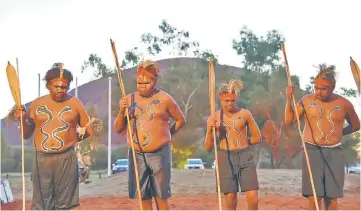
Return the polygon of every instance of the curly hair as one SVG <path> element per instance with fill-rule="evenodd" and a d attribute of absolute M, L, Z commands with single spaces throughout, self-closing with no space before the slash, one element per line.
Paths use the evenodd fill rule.
<path fill-rule="evenodd" d="M 60 77 L 60 65 L 63 63 L 54 63 L 51 69 L 49 69 L 46 73 L 44 78 L 43 79 L 46 83 L 46 85 L 52 80 Z M 63 73 L 62 77 L 70 82 L 69 83 L 69 84 L 73 81 L 73 77 L 72 73 L 68 70 L 67 69 L 63 69 Z"/>
<path fill-rule="evenodd" d="M 316 77 L 314 78 L 321 78 L 331 82 L 335 84 L 336 82 L 336 76 L 337 74 L 335 70 L 337 68 L 333 65 L 321 64 L 318 67 L 318 73 Z"/>

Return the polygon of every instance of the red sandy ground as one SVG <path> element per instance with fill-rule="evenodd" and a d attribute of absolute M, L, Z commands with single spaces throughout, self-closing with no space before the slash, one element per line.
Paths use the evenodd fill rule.
<path fill-rule="evenodd" d="M 210 170 L 198 170 L 194 171 L 188 170 L 173 170 L 172 177 L 172 188 L 173 196 L 169 201 L 170 209 L 177 210 L 219 210 L 217 194 L 215 194 L 215 180 L 214 171 Z M 303 210 L 307 209 L 307 200 L 300 195 L 301 191 L 301 172 L 298 170 L 266 170 L 260 169 L 258 173 L 260 185 L 259 198 L 259 210 Z M 123 173 L 111 176 L 112 177 L 95 180 L 91 184 L 81 185 L 80 191 L 81 201 L 81 205 L 75 210 L 124 210 L 139 209 L 138 201 L 128 199 L 127 194 L 127 173 Z M 344 210 L 360 210 L 360 175 L 346 175 L 345 185 L 344 189 L 345 197 L 339 200 L 339 209 Z M 21 183 L 16 187 L 15 183 L 10 181 L 14 196 L 17 200 L 13 203 L 2 205 L 1 210 L 18 210 L 22 209 L 21 192 Z M 237 208 L 241 210 L 247 210 L 247 205 L 244 195 L 240 194 Z M 26 207 L 30 210 L 31 200 L 31 182 L 27 186 L 27 199 Z M 223 204 L 223 210 L 226 206 Z"/>

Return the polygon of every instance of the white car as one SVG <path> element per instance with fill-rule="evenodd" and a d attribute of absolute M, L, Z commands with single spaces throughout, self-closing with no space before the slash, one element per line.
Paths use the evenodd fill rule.
<path fill-rule="evenodd" d="M 348 170 L 348 172 L 346 173 L 353 174 L 360 174 L 361 166 L 360 164 L 357 164 L 357 165 L 349 167 Z"/>
<path fill-rule="evenodd" d="M 187 163 L 184 167 L 184 169 L 205 169 L 204 165 L 205 163 L 201 160 L 203 159 L 187 159 Z"/>
<path fill-rule="evenodd" d="M 215 159 L 212 164 L 212 169 L 215 169 L 215 161 L 216 163 Z"/>
<path fill-rule="evenodd" d="M 112 173 L 115 174 L 113 173 L 128 171 L 128 159 L 119 159 L 113 164 L 112 165 Z"/>

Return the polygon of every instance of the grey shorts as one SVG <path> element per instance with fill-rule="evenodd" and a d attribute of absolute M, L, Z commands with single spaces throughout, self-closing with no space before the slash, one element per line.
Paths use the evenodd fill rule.
<path fill-rule="evenodd" d="M 316 195 L 319 197 L 325 197 L 334 199 L 343 197 L 343 193 L 345 173 L 344 167 L 345 163 L 343 151 L 341 147 L 332 148 L 328 148 L 311 145 L 306 143 L 307 152 L 309 157 L 310 165 L 313 177 L 313 179 Z M 303 150 L 302 152 L 302 194 L 304 197 L 313 196 L 312 188 L 309 174 L 305 157 Z"/>
<path fill-rule="evenodd" d="M 224 150 L 218 150 L 219 164 L 220 187 L 221 193 L 232 193 L 239 192 L 239 187 L 241 187 L 241 191 L 244 192 L 252 190 L 258 190 L 259 188 L 258 180 L 254 158 L 253 152 L 248 148 L 246 149 L 232 151 Z"/>
<path fill-rule="evenodd" d="M 79 177 L 77 157 L 76 153 L 73 148 L 64 152 L 55 154 L 36 152 L 34 157 L 33 174 L 32 181 L 33 179 L 33 193 L 31 209 L 34 210 L 42 210 L 71 209 L 79 206 Z"/>
<path fill-rule="evenodd" d="M 137 168 L 140 181 L 140 185 L 142 200 L 147 200 L 153 197 L 159 197 L 157 198 L 167 199 L 171 197 L 171 192 L 170 181 L 171 177 L 172 155 L 170 145 L 166 145 L 158 150 L 154 152 L 149 153 L 145 153 L 135 152 L 137 164 Z M 129 198 L 133 199 L 137 197 L 137 188 L 136 181 L 132 151 L 129 147 L 128 154 L 129 175 L 128 184 L 129 194 Z"/>

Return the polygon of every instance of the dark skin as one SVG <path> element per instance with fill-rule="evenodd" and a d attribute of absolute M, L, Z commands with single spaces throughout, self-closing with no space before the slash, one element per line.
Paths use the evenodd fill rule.
<path fill-rule="evenodd" d="M 252 144 L 256 144 L 260 142 L 261 137 L 257 126 L 253 122 L 254 120 L 249 115 L 240 113 L 241 109 L 236 106 L 236 100 L 231 98 L 227 98 L 221 101 L 221 105 L 224 111 L 224 115 L 230 118 L 234 115 L 238 113 L 243 116 L 244 116 L 248 124 L 252 136 L 248 142 Z M 212 149 L 214 145 L 212 132 L 212 128 L 219 128 L 221 123 L 213 117 L 208 120 L 207 125 L 207 132 L 206 139 L 204 143 L 204 147 L 208 152 Z M 258 210 L 258 190 L 251 190 L 245 192 L 248 208 L 248 210 Z M 236 210 L 237 206 L 237 193 L 224 193 L 226 202 L 226 210 Z M 227 149 L 226 140 L 222 140 L 220 144 L 220 149 Z M 229 150 L 238 150 L 236 148 Z"/>
<path fill-rule="evenodd" d="M 137 90 L 140 97 L 147 98 L 153 94 L 157 91 L 156 84 L 157 80 L 153 77 L 145 76 L 144 77 L 138 76 L 137 79 Z M 122 97 L 119 102 L 120 108 L 117 118 L 114 123 L 114 128 L 117 133 L 120 133 L 127 129 L 127 120 L 125 114 L 127 108 L 129 108 L 130 99 L 127 97 Z M 183 114 L 177 109 L 173 106 L 167 105 L 167 112 L 175 121 L 175 123 L 171 125 L 170 129 L 170 134 L 173 135 L 181 129 L 185 125 L 185 120 Z M 158 210 L 169 210 L 168 200 L 157 197 L 153 199 L 155 199 Z M 142 200 L 143 208 L 145 210 L 152 210 L 152 199 L 148 199 L 146 200 Z M 165 143 L 157 143 L 161 145 L 168 144 L 168 140 L 159 140 L 159 142 L 163 141 Z M 155 126 L 154 127 L 159 130 L 159 127 Z M 137 146 L 135 144 L 135 150 L 137 150 Z M 157 144 L 154 149 L 158 148 Z M 143 98 L 139 100 L 144 100 Z M 152 146 L 149 147 L 152 149 Z"/>
<path fill-rule="evenodd" d="M 337 101 L 338 105 L 342 106 L 345 113 L 345 119 L 348 123 L 347 127 L 339 128 L 333 132 L 339 137 L 356 132 L 360 129 L 360 122 L 357 114 L 352 104 L 342 97 L 337 95 L 333 93 L 335 86 L 324 86 L 317 84 L 315 86 L 315 93 L 308 98 L 304 99 L 304 104 L 308 105 L 310 100 L 318 102 L 322 107 L 325 110 L 329 109 L 329 104 Z M 285 123 L 289 125 L 293 124 L 297 122 L 296 115 L 292 107 L 293 103 L 291 97 L 294 93 L 294 86 L 288 86 L 286 90 L 287 97 L 286 106 L 286 119 Z M 337 199 L 325 198 L 317 197 L 318 205 L 320 208 L 322 199 L 324 200 L 325 208 L 328 210 L 338 210 L 338 203 Z M 308 196 L 308 210 L 315 210 L 316 208 L 313 196 Z M 300 118 L 304 116 L 305 112 L 310 113 L 309 111 L 305 111 L 303 106 L 301 104 L 297 104 L 297 111 Z M 324 139 L 324 136 L 320 140 L 321 143 Z M 328 122 L 328 119 L 322 121 Z M 306 136 L 307 136 L 308 132 L 305 132 Z M 310 121 L 312 122 L 312 118 Z"/>
<path fill-rule="evenodd" d="M 67 93 L 69 89 L 69 84 L 67 81 L 57 80 L 52 80 L 47 83 L 47 87 L 52 100 L 56 102 L 63 102 L 69 99 L 71 96 L 67 95 Z M 18 109 L 15 111 L 15 115 L 14 115 L 17 120 L 20 121 L 22 114 L 23 122 L 23 129 L 24 139 L 29 139 L 32 135 L 34 131 L 35 127 L 33 120 L 27 115 L 27 111 L 23 105 L 22 109 Z M 85 139 L 91 135 L 92 135 L 92 131 L 87 131 L 83 137 L 82 139 Z"/>

